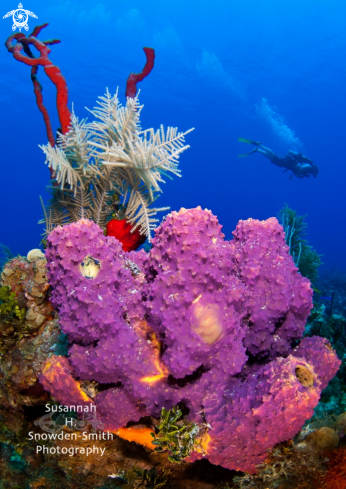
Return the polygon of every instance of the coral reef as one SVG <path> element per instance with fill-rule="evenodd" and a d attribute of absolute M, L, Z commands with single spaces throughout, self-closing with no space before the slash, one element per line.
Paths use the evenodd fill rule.
<path fill-rule="evenodd" d="M 61 334 L 56 315 L 48 299 L 48 284 L 46 274 L 46 260 L 41 250 L 32 250 L 26 258 L 20 257 L 14 258 L 5 264 L 1 276 L 1 290 L 11 290 L 11 305 L 20 309 L 21 319 L 14 315 L 0 316 L 0 397 L 1 409 L 12 410 L 20 410 L 22 406 L 36 405 L 41 401 L 48 398 L 42 387 L 37 382 L 43 365 L 50 353 L 61 353 Z"/>
<path fill-rule="evenodd" d="M 22 487 L 22 481 L 36 471 L 42 461 L 35 453 L 35 445 L 28 442 L 27 433 L 32 425 L 30 419 L 33 412 L 40 411 L 40 406 L 51 399 L 38 380 L 43 365 L 50 354 L 62 354 L 67 352 L 65 342 L 57 320 L 57 316 L 48 300 L 48 285 L 46 275 L 45 258 L 40 250 L 32 250 L 27 257 L 16 257 L 5 263 L 1 275 L 1 290 L 12 291 L 6 295 L 10 300 L 5 302 L 15 314 L 0 315 L 0 468 L 2 488 Z M 12 306 L 20 308 L 20 317 L 16 316 L 16 311 Z M 49 471 L 49 461 L 44 470 Z"/>
<path fill-rule="evenodd" d="M 320 277 L 317 283 L 317 287 L 322 294 L 317 298 L 319 302 L 325 305 L 327 310 L 326 313 L 330 315 L 333 313 L 342 315 L 346 318 L 346 273 L 334 269 L 333 271 Z"/>
<path fill-rule="evenodd" d="M 258 466 L 258 472 L 254 475 L 246 474 L 234 477 L 233 483 L 237 488 L 272 489 L 276 488 L 285 489 L 323 489 L 342 488 L 345 480 L 345 442 L 346 412 L 338 416 L 325 416 L 320 419 L 312 418 L 305 426 L 292 440 L 279 444 L 269 451 L 265 462 Z M 334 448 L 339 445 L 338 449 Z"/>
<path fill-rule="evenodd" d="M 54 356 L 47 359 L 42 369 L 41 379 L 43 388 L 48 392 L 54 388 L 61 403 L 67 405 L 69 404 L 69 399 L 73 398 L 78 405 L 81 406 L 85 405 L 87 406 L 93 403 L 92 399 L 81 389 L 80 384 L 73 379 L 71 365 L 66 357 L 58 356 Z M 58 390 L 61 385 L 62 387 L 59 392 Z"/>
<path fill-rule="evenodd" d="M 346 447 L 344 447 L 339 450 L 335 450 L 331 456 L 328 466 L 328 472 L 326 476 L 325 483 L 326 489 L 346 489 Z"/>
<path fill-rule="evenodd" d="M 314 307 L 308 319 L 305 331 L 304 336 L 310 337 L 317 335 L 327 338 L 336 352 L 342 363 L 336 375 L 322 393 L 320 402 L 315 411 L 315 417 L 321 418 L 326 414 L 332 414 L 337 415 L 346 410 L 345 378 L 346 354 L 346 346 L 345 331 L 346 321 L 345 317 L 340 314 L 329 314 L 329 307 L 327 310 L 324 304 L 319 304 L 315 302 Z"/>
<path fill-rule="evenodd" d="M 324 481 L 327 470 L 326 461 L 326 456 L 322 454 L 298 449 L 291 441 L 279 444 L 268 453 L 265 462 L 258 466 L 258 472 L 254 475 L 246 474 L 234 477 L 232 485 L 223 486 L 222 489 L 293 489 L 320 489 L 324 488 Z"/>
<path fill-rule="evenodd" d="M 17 302 L 15 293 L 10 292 L 10 287 L 6 286 L 2 286 L 4 287 L 0 287 L 0 316 L 3 322 L 16 322 L 14 321 L 22 322 L 25 316 L 25 308 L 20 309 Z"/>
<path fill-rule="evenodd" d="M 210 424 L 205 456 L 212 462 L 233 469 L 255 473 L 257 464 L 265 459 L 267 449 L 295 435 L 306 419 L 311 417 L 322 390 L 336 373 L 340 362 L 327 340 L 317 337 L 301 339 L 306 321 L 312 307 L 310 282 L 300 275 L 289 253 L 282 228 L 274 217 L 262 222 L 251 219 L 239 222 L 231 242 L 225 241 L 216 217 L 209 211 L 198 208 L 171 213 L 156 231 L 150 252 L 123 252 L 119 242 L 105 235 L 93 221 L 83 220 L 55 229 L 48 237 L 46 254 L 52 303 L 59 313 L 61 326 L 72 342 L 70 360 L 74 377 L 105 384 L 94 399 L 100 417 L 108 430 L 117 431 L 129 421 L 137 421 L 146 414 L 158 417 L 162 407 L 169 409 L 180 402 L 188 409 L 190 421 Z M 48 389 L 58 399 L 64 382 L 57 379 Z M 204 454 L 194 453 L 191 459 L 202 458 Z M 40 378 L 45 381 L 45 372 Z"/>
<path fill-rule="evenodd" d="M 63 431 L 65 435 L 71 435 L 71 440 L 68 444 L 63 440 L 52 441 L 48 440 L 44 442 L 45 446 L 51 450 L 53 454 L 37 451 L 38 442 L 28 440 L 28 432 L 40 434 L 45 433 L 38 429 L 32 421 L 26 421 L 19 425 L 17 416 L 17 426 L 11 430 L 5 428 L 1 419 L 0 426 L 0 459 L 1 489 L 12 489 L 17 486 L 23 488 L 27 487 L 36 488 L 43 487 L 49 489 L 77 489 L 81 487 L 88 488 L 112 489 L 124 485 L 124 480 L 114 478 L 115 473 L 128 475 L 130 480 L 137 483 L 134 477 L 134 465 L 136 465 L 138 477 L 140 473 L 146 481 L 157 482 L 159 477 L 163 475 L 164 469 L 155 471 L 154 466 L 163 461 L 161 455 L 154 454 L 148 455 L 142 447 L 137 447 L 115 436 L 113 440 L 85 440 L 79 436 L 80 432 L 64 427 Z M 79 453 L 81 449 L 87 449 L 94 446 L 94 453 L 87 456 Z M 64 455 L 60 452 L 64 448 L 75 452 L 75 456 Z M 185 489 L 179 484 L 172 484 L 169 489 Z M 101 456 L 101 448 L 104 452 Z"/>
<path fill-rule="evenodd" d="M 172 173 L 179 176 L 178 159 L 186 148 L 184 135 L 173 128 L 141 131 L 137 84 L 153 70 L 155 50 L 144 47 L 147 61 L 141 73 L 130 73 L 126 87 L 127 104 L 122 108 L 116 94 L 101 97 L 92 122 L 80 121 L 67 107 L 67 84 L 58 67 L 49 60 L 50 47 L 60 40 L 39 41 L 37 37 L 48 24 L 37 26 L 29 36 L 14 33 L 5 44 L 16 59 L 31 67 L 31 77 L 38 106 L 45 121 L 49 145 L 43 146 L 52 178 L 52 200 L 45 212 L 50 293 L 46 273 L 46 256 L 39 250 L 33 250 L 25 257 L 12 258 L 3 247 L 6 260 L 0 271 L 0 457 L 1 489 L 9 487 L 108 487 L 139 488 L 210 489 L 227 471 L 220 466 L 249 472 L 234 482 L 243 487 L 284 487 L 287 478 L 298 488 L 304 477 L 318 488 L 323 470 L 322 451 L 345 441 L 345 413 L 319 428 L 313 419 L 301 444 L 285 443 L 268 452 L 273 444 L 293 437 L 311 415 L 321 393 L 340 365 L 335 352 L 345 357 L 342 335 L 345 319 L 331 311 L 327 321 L 322 313 L 310 320 L 309 330 L 303 339 L 304 326 L 312 306 L 312 291 L 307 277 L 315 281 L 321 257 L 304 240 L 305 220 L 286 206 L 280 214 L 286 237 L 276 219 L 240 221 L 231 242 L 225 241 L 216 217 L 200 208 L 171 213 L 157 230 L 149 252 L 133 252 L 155 228 L 157 209 L 151 207 L 161 191 L 163 176 Z M 59 403 L 97 407 L 97 427 L 118 434 L 111 440 L 93 440 L 93 455 L 86 462 L 81 453 L 90 449 L 90 441 L 81 441 L 77 432 L 68 449 L 74 456 L 62 456 L 63 439 L 48 440 L 47 445 L 55 456 L 41 453 L 27 435 L 29 429 L 42 434 L 42 413 L 51 393 Z M 40 65 L 57 88 L 57 105 L 61 128 L 56 142 L 37 74 Z M 326 482 L 328 488 L 344 488 L 344 446 L 331 457 Z M 168 482 L 167 461 L 180 463 Z M 197 482 L 188 481 L 188 470 L 200 470 Z M 71 434 L 81 420 L 77 420 L 73 428 L 62 427 L 64 434 Z M 210 477 L 202 481 L 203 466 Z M 100 451 L 107 448 L 108 454 L 102 459 Z M 71 343 L 67 358 L 67 334 Z M 40 51 L 37 59 L 31 46 Z M 331 341 L 317 337 L 318 332 Z"/>
<path fill-rule="evenodd" d="M 162 409 L 161 413 L 160 422 L 156 429 L 156 433 L 152 435 L 154 439 L 153 444 L 156 445 L 155 451 L 160 452 L 168 450 L 169 452 L 168 461 L 180 464 L 183 459 L 188 457 L 197 445 L 203 452 L 203 436 L 206 432 L 207 425 L 200 426 L 195 423 L 188 423 L 182 419 L 183 415 L 178 406 L 174 406 L 171 410 Z"/>
<path fill-rule="evenodd" d="M 7 262 L 13 258 L 14 258 L 14 256 L 12 252 L 8 246 L 1 244 L 0 245 L 0 273 L 1 273 L 4 266 Z"/>
<path fill-rule="evenodd" d="M 125 482 L 125 485 L 120 486 L 126 489 L 143 489 L 141 488 L 156 489 L 166 487 L 168 475 L 165 470 L 160 473 L 159 474 L 155 468 L 148 470 L 135 467 L 133 469 L 119 474 L 118 473 L 116 478 L 120 479 Z"/>
<path fill-rule="evenodd" d="M 313 449 L 319 450 L 327 448 L 336 448 L 339 443 L 339 437 L 335 430 L 331 428 L 325 426 L 307 435 L 305 439 L 306 444 Z"/>

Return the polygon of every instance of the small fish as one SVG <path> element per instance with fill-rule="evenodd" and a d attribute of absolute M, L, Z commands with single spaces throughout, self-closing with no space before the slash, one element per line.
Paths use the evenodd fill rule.
<path fill-rule="evenodd" d="M 334 298 L 330 297 L 322 296 L 319 298 L 325 300 L 330 300 L 330 301 Z"/>

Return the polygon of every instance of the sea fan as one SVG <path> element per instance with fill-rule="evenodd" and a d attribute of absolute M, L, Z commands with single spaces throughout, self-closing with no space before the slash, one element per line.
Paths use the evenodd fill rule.
<path fill-rule="evenodd" d="M 64 135 L 59 135 L 56 148 L 49 144 L 41 147 L 46 156 L 46 163 L 55 171 L 55 184 L 49 187 L 52 197 L 48 207 L 44 209 L 46 228 L 46 235 L 56 226 L 76 221 L 82 218 L 91 219 L 104 228 L 112 211 L 111 202 L 115 195 L 124 212 L 124 216 L 133 226 L 133 231 L 139 227 L 141 233 L 147 236 L 150 242 L 150 234 L 158 220 L 154 217 L 158 211 L 169 209 L 151 207 L 161 191 L 160 183 L 164 183 L 163 175 L 171 179 L 170 174 L 180 176 L 178 164 L 180 154 L 190 147 L 185 144 L 185 136 L 194 129 L 181 133 L 175 128 L 169 127 L 165 131 L 162 125 L 159 130 L 149 129 L 142 131 L 140 125 L 140 116 L 143 106 L 139 105 L 138 95 L 134 98 L 128 98 L 125 107 L 120 104 L 117 93 L 112 97 L 107 88 L 106 95 L 99 97 L 98 106 L 90 111 L 96 120 L 88 124 L 86 120 L 80 121 L 72 111 L 70 131 Z"/>
<path fill-rule="evenodd" d="M 297 213 L 286 205 L 278 212 L 278 219 L 284 228 L 286 244 L 289 246 L 292 257 L 301 274 L 309 279 L 313 283 L 315 283 L 318 277 L 318 268 L 322 263 L 321 259 L 322 255 L 320 255 L 310 246 L 305 238 L 306 234 L 307 223 L 305 221 L 306 215 L 304 216 L 297 215 Z"/>

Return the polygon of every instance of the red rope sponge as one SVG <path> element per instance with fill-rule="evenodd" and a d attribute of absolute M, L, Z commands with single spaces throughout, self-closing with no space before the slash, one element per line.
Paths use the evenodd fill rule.
<path fill-rule="evenodd" d="M 145 53 L 146 57 L 146 61 L 145 65 L 143 69 L 140 73 L 131 73 L 127 79 L 126 88 L 126 97 L 134 98 L 136 94 L 137 88 L 137 83 L 143 80 L 152 70 L 154 66 L 155 52 L 153 48 L 144 47 L 143 49 Z"/>
<path fill-rule="evenodd" d="M 67 106 L 68 94 L 68 90 L 66 81 L 59 68 L 52 63 L 48 56 L 51 51 L 48 45 L 60 43 L 60 40 L 55 39 L 46 41 L 41 41 L 37 39 L 38 34 L 48 25 L 47 23 L 35 27 L 32 33 L 27 38 L 24 34 L 18 33 L 9 36 L 5 44 L 9 52 L 13 54 L 14 58 L 32 67 L 31 73 L 37 104 L 43 115 L 46 126 L 48 139 L 51 145 L 54 146 L 55 142 L 48 113 L 43 103 L 42 88 L 37 78 L 38 66 L 43 66 L 44 70 L 47 75 L 57 88 L 57 107 L 59 119 L 63 134 L 67 133 L 69 129 L 71 115 Z M 31 44 L 39 51 L 40 56 L 36 59 L 30 49 Z"/>

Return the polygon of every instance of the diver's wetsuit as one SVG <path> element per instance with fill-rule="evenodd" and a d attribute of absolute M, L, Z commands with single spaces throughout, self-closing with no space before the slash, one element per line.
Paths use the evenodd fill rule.
<path fill-rule="evenodd" d="M 290 170 L 293 172 L 290 178 L 294 175 L 300 178 L 308 177 L 312 174 L 315 178 L 319 171 L 317 166 L 307 157 L 299 153 L 290 150 L 286 156 L 281 157 L 277 155 L 270 149 L 257 142 L 239 138 L 240 141 L 255 145 L 257 147 L 249 153 L 245 155 L 238 155 L 241 156 L 247 156 L 255 152 L 259 152 L 269 159 L 272 163 L 279 167 L 285 168 L 285 171 Z"/>

